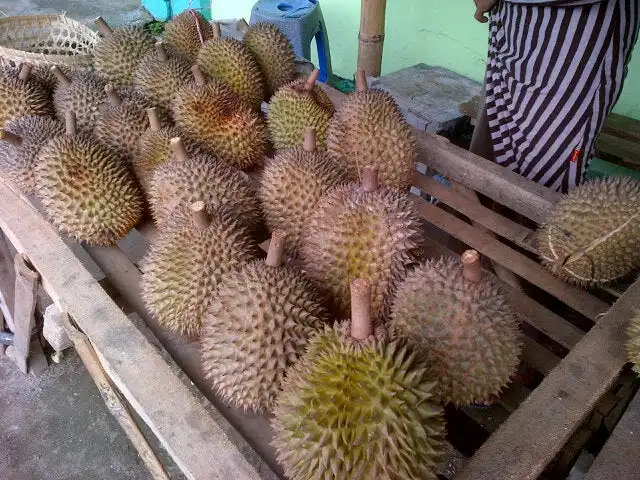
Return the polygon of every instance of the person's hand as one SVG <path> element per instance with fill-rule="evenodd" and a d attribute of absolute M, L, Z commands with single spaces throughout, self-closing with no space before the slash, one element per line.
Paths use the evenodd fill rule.
<path fill-rule="evenodd" d="M 495 4 L 499 0 L 474 0 L 476 7 L 475 18 L 478 22 L 483 23 L 487 23 L 488 19 L 485 15 L 486 12 L 490 11 Z"/>

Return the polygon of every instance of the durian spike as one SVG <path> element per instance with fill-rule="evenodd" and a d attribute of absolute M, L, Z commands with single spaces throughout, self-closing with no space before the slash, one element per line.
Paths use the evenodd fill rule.
<path fill-rule="evenodd" d="M 317 149 L 317 139 L 316 128 L 310 127 L 306 129 L 303 146 L 303 150 L 307 152 L 315 152 Z"/>
<path fill-rule="evenodd" d="M 159 118 L 155 107 L 151 107 L 146 109 L 148 116 L 149 120 L 150 128 L 153 131 L 157 131 L 161 130 L 161 126 Z"/>
<path fill-rule="evenodd" d="M 191 67 L 191 71 L 194 77 L 196 85 L 201 86 L 203 86 L 207 84 L 206 79 L 199 65 L 194 65 Z"/>
<path fill-rule="evenodd" d="M 355 75 L 356 92 L 363 92 L 368 90 L 368 87 L 366 78 L 366 74 L 364 70 L 358 70 Z"/>
<path fill-rule="evenodd" d="M 242 18 L 237 22 L 236 27 L 236 29 L 241 32 L 246 34 L 250 27 L 249 25 L 244 18 Z"/>
<path fill-rule="evenodd" d="M 112 106 L 116 107 L 120 105 L 122 103 L 122 99 L 121 98 L 115 90 L 112 84 L 108 83 L 104 88 L 105 91 L 107 95 L 108 99 Z"/>
<path fill-rule="evenodd" d="M 161 62 L 165 62 L 168 60 L 168 56 L 166 50 L 164 46 L 164 42 L 162 41 L 157 41 L 155 44 L 156 51 Z"/>
<path fill-rule="evenodd" d="M 28 80 L 29 77 L 31 73 L 33 67 L 34 66 L 28 63 L 24 62 L 21 65 L 19 72 L 19 76 L 18 74 L 20 80 L 24 81 Z"/>
<path fill-rule="evenodd" d="M 170 146 L 173 152 L 177 159 L 181 162 L 186 162 L 189 158 L 189 156 L 184 143 L 180 137 L 173 137 L 170 141 Z"/>
<path fill-rule="evenodd" d="M 357 340 L 362 340 L 366 339 L 373 334 L 373 330 L 371 312 L 371 283 L 364 279 L 355 279 L 350 283 L 351 297 L 351 337 Z"/>
<path fill-rule="evenodd" d="M 222 38 L 220 23 L 218 22 L 214 22 L 213 24 L 212 22 L 213 32 L 213 37 L 214 39 L 218 39 Z"/>
<path fill-rule="evenodd" d="M 371 166 L 367 166 L 363 168 L 361 176 L 361 182 L 362 188 L 364 192 L 372 192 L 377 190 L 379 185 L 378 180 L 378 170 Z"/>
<path fill-rule="evenodd" d="M 77 133 L 77 121 L 75 112 L 71 110 L 67 110 L 65 113 L 65 120 L 66 132 L 65 130 L 66 135 L 72 136 Z"/>
<path fill-rule="evenodd" d="M 94 21 L 94 22 L 98 28 L 101 33 L 106 36 L 109 36 L 113 34 L 113 30 L 111 28 L 101 16 L 98 16 Z"/>
<path fill-rule="evenodd" d="M 272 267 L 279 267 L 283 262 L 283 257 L 287 234 L 284 230 L 277 229 L 272 232 L 272 234 L 266 259 L 265 262 L 266 265 Z"/>
<path fill-rule="evenodd" d="M 461 254 L 461 261 L 463 265 L 463 275 L 465 279 L 476 284 L 482 280 L 482 269 L 480 259 L 480 254 L 475 250 L 467 250 Z"/>
<path fill-rule="evenodd" d="M 206 211 L 206 207 L 204 201 L 196 201 L 190 205 L 190 209 L 192 213 L 192 220 L 197 229 L 202 230 L 206 229 L 210 225 L 211 221 L 211 217 Z"/>
<path fill-rule="evenodd" d="M 58 80 L 62 86 L 66 87 L 70 85 L 71 81 L 67 76 L 60 68 L 55 65 L 53 66 L 52 66 L 50 70 Z"/>
<path fill-rule="evenodd" d="M 311 91 L 315 85 L 316 82 L 319 75 L 320 71 L 319 69 L 315 68 L 311 73 L 302 88 L 306 91 Z"/>
<path fill-rule="evenodd" d="M 3 129 L 0 129 L 0 140 L 6 141 L 8 143 L 17 147 L 20 147 L 22 143 L 22 137 L 7 131 Z"/>

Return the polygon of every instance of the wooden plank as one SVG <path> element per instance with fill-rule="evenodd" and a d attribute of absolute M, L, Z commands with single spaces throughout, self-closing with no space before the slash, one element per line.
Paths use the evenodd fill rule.
<path fill-rule="evenodd" d="M 535 480 L 612 385 L 626 363 L 626 325 L 635 311 L 640 293 L 640 280 L 637 280 L 592 329 L 530 395 L 511 416 L 482 446 L 459 473 L 457 480 Z M 607 476 L 599 478 L 614 478 Z"/>
<path fill-rule="evenodd" d="M 523 335 L 524 350 L 523 351 L 523 359 L 527 364 L 546 376 L 560 363 L 560 358 L 546 348 L 527 336 Z"/>
<path fill-rule="evenodd" d="M 602 131 L 612 135 L 630 140 L 634 140 L 640 144 L 640 121 L 620 114 L 610 113 L 605 121 L 604 126 Z"/>
<path fill-rule="evenodd" d="M 605 133 L 601 133 L 598 137 L 595 146 L 598 151 L 623 159 L 625 162 L 637 167 L 640 167 L 640 145 L 633 141 L 618 137 Z"/>
<path fill-rule="evenodd" d="M 74 255 L 51 226 L 15 193 L 8 188 L 0 188 L 0 205 L 4 205 L 0 217 L 0 225 L 19 252 L 28 255 L 29 259 L 41 276 L 43 285 L 58 308 L 68 313 L 89 338 L 114 383 L 163 444 L 188 479 L 260 478 L 255 465 L 250 462 L 206 411 L 185 388 L 156 351 L 116 305 Z"/>
<path fill-rule="evenodd" d="M 448 213 L 436 206 L 419 201 L 417 207 L 420 213 L 425 219 L 491 259 L 498 261 L 508 269 L 561 300 L 574 309 L 596 322 L 598 315 L 607 311 L 609 305 L 579 288 L 569 285 L 552 274 L 539 264 L 517 252 L 488 235 L 476 229 L 472 226 Z"/>
<path fill-rule="evenodd" d="M 39 277 L 38 273 L 28 266 L 21 254 L 14 255 L 15 277 L 15 294 L 13 324 L 14 333 L 13 344 L 7 352 L 22 372 L 26 374 L 28 371 L 28 360 L 31 341 L 31 333 L 34 325 L 35 319 L 34 315 L 35 311 Z"/>
<path fill-rule="evenodd" d="M 5 321 L 8 325 L 10 329 L 13 329 L 13 314 L 14 300 L 15 278 L 15 271 L 13 258 L 14 256 L 3 232 L 0 229 L 0 308 L 4 315 Z"/>

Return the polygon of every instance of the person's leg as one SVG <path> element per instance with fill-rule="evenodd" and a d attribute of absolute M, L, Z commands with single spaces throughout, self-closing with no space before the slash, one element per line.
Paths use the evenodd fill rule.
<path fill-rule="evenodd" d="M 489 160 L 494 160 L 493 150 L 486 110 L 485 93 L 484 87 L 481 94 L 481 99 L 476 118 L 476 123 L 470 144 L 469 151 Z"/>

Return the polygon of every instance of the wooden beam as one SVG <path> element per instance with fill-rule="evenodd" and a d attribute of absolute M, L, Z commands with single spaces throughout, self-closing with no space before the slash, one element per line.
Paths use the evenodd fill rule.
<path fill-rule="evenodd" d="M 626 327 L 637 306 L 637 300 L 640 296 L 640 280 L 637 280 L 603 317 L 531 394 L 511 416 L 483 445 L 460 472 L 456 480 L 535 480 L 579 426 L 614 382 L 626 363 Z"/>
<path fill-rule="evenodd" d="M 26 262 L 21 254 L 14 255 L 15 277 L 15 300 L 13 313 L 14 313 L 13 321 L 14 333 L 13 345 L 7 349 L 7 354 L 11 357 L 18 367 L 24 374 L 28 373 L 28 360 L 31 341 L 31 334 L 35 320 L 34 316 L 35 312 L 39 275 Z"/>

